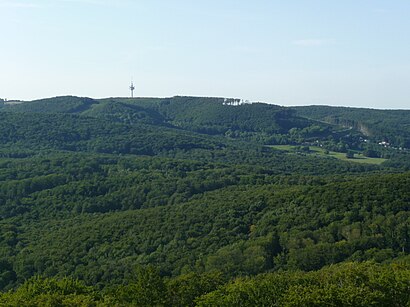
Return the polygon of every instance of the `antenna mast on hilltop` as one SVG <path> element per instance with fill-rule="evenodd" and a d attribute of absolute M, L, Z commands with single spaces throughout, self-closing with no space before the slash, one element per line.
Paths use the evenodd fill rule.
<path fill-rule="evenodd" d="M 131 84 L 129 88 L 131 91 L 131 98 L 135 97 L 134 96 L 134 93 L 135 87 L 133 83 L 133 81 L 131 81 Z"/>

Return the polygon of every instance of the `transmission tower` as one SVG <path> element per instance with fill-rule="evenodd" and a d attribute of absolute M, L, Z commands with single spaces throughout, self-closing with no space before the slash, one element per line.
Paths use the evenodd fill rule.
<path fill-rule="evenodd" d="M 134 96 L 134 93 L 135 87 L 132 81 L 131 84 L 129 88 L 131 91 L 131 98 L 135 97 Z"/>

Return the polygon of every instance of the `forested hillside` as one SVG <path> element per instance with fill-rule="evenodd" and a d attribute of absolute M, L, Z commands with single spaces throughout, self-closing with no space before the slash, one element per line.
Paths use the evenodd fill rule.
<path fill-rule="evenodd" d="M 378 111 L 365 117 L 360 109 L 308 108 L 295 110 L 263 103 L 234 105 L 235 100 L 186 97 L 161 98 L 111 98 L 98 100 L 78 97 L 59 97 L 18 104 L 4 104 L 0 109 L 0 287 L 0 305 L 9 306 L 196 306 L 321 306 L 331 304 L 341 306 L 405 306 L 409 304 L 410 274 L 410 158 L 407 150 L 379 145 L 376 140 L 385 132 L 386 141 L 391 132 L 406 141 L 410 136 L 407 130 L 410 120 L 400 112 Z M 329 154 L 317 155 L 311 148 L 336 151 L 352 157 L 341 160 Z M 387 158 L 382 164 L 360 163 L 365 156 L 373 154 Z M 345 115 L 359 123 L 346 128 Z M 278 145 L 290 145 L 289 150 L 278 150 Z M 341 120 L 327 120 L 332 114 Z"/>
<path fill-rule="evenodd" d="M 384 141 L 398 147 L 410 148 L 410 110 L 382 110 L 340 107 L 318 106 L 309 106 L 307 107 L 296 107 L 297 114 L 309 118 L 327 122 L 327 123 L 336 124 L 360 130 L 369 138 L 376 138 L 380 143 Z"/>

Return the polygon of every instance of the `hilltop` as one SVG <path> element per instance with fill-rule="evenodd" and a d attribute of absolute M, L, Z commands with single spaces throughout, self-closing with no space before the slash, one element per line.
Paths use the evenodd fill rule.
<path fill-rule="evenodd" d="M 97 99 L 69 96 L 63 96 L 3 106 L 0 110 L 7 114 L 12 113 L 61 114 L 55 116 L 78 116 L 80 121 L 92 120 L 94 118 L 108 122 L 113 125 L 153 127 L 163 129 L 183 130 L 206 136 L 221 136 L 225 138 L 249 141 L 264 145 L 315 145 L 335 151 L 345 153 L 350 150 L 370 156 L 388 158 L 396 155 L 394 149 L 402 150 L 410 147 L 410 110 L 379 110 L 322 106 L 296 107 L 292 108 L 263 103 L 236 104 L 234 99 L 194 97 L 150 98 L 117 98 Z"/>

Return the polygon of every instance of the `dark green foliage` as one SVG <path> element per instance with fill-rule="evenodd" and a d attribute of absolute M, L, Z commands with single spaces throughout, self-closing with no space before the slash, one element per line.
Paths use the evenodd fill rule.
<path fill-rule="evenodd" d="M 100 301 L 99 297 L 95 290 L 91 287 L 87 287 L 80 281 L 67 278 L 64 278 L 60 280 L 47 278 L 33 277 L 27 281 L 14 292 L 11 292 L 0 294 L 0 305 L 5 306 L 71 306 L 96 306 L 97 301 Z"/>
<path fill-rule="evenodd" d="M 355 158 L 354 157 L 354 152 L 350 150 L 348 152 L 347 150 L 346 157 L 346 158 L 351 159 Z"/>
<path fill-rule="evenodd" d="M 406 265 L 379 265 L 369 262 L 365 263 L 348 263 L 324 268 L 318 271 L 306 273 L 300 272 L 288 272 L 263 274 L 250 278 L 240 278 L 226 283 L 218 272 L 203 274 L 188 274 L 169 280 L 162 278 L 155 269 L 150 267 L 138 269 L 137 280 L 103 293 L 98 293 L 97 289 L 84 286 L 81 282 L 65 278 L 61 280 L 54 279 L 34 278 L 27 281 L 20 287 L 16 291 L 0 294 L 0 304 L 6 306 L 233 306 L 237 305 L 244 306 L 407 306 L 410 302 L 410 268 Z"/>
<path fill-rule="evenodd" d="M 125 286 L 118 288 L 115 294 L 118 300 L 123 304 L 137 306 L 165 306 L 167 293 L 165 284 L 158 271 L 151 266 L 144 268 L 139 268 L 136 273 L 137 277 L 136 281 L 132 282 Z"/>
<path fill-rule="evenodd" d="M 166 125 L 166 119 L 162 115 L 155 111 L 150 109 L 140 107 L 140 106 L 132 104 L 128 104 L 120 102 L 113 99 L 92 106 L 92 107 L 81 114 L 92 117 L 108 119 L 108 120 L 122 122 L 128 124 L 142 123 L 156 125 Z"/>
<path fill-rule="evenodd" d="M 234 106 L 225 104 L 223 98 L 178 97 L 159 99 L 127 99 L 115 98 L 96 100 L 67 96 L 69 97 L 59 97 L 6 106 L 3 111 L 12 112 L 37 113 L 73 113 L 125 123 L 130 125 L 143 123 L 153 125 L 172 126 L 209 135 L 220 135 L 243 139 L 265 142 L 273 139 L 273 135 L 288 139 L 284 136 L 291 130 L 295 131 L 294 138 L 324 137 L 331 133 L 330 126 L 295 116 L 295 112 L 291 109 L 262 103 Z"/>
<path fill-rule="evenodd" d="M 405 150 L 386 148 L 380 152 L 374 143 L 364 148 L 367 155 L 387 155 L 391 158 L 385 165 L 379 166 L 347 162 L 309 154 L 314 146 L 322 142 L 348 153 L 359 146 L 362 134 L 298 117 L 286 108 L 263 104 L 232 106 L 217 98 L 118 99 L 96 100 L 72 97 L 61 97 L 13 106 L 5 105 L 0 113 L 0 288 L 4 291 L 18 289 L 0 295 L 0 305 L 19 306 L 82 306 L 150 305 L 179 306 L 239 304 L 254 306 L 275 305 L 356 304 L 360 292 L 367 304 L 393 302 L 388 282 L 397 285 L 399 305 L 409 298 L 402 293 L 403 281 L 394 266 L 370 264 L 348 264 L 321 269 L 325 266 L 352 261 L 370 261 L 384 263 L 407 259 L 410 249 L 410 172 L 409 156 Z M 298 150 L 286 153 L 263 145 L 279 141 L 296 143 Z M 353 288 L 343 285 L 354 280 L 353 276 L 364 277 L 363 285 Z M 318 271 L 313 273 L 288 273 L 295 270 Z M 333 275 L 344 284 L 339 287 Z M 379 281 L 381 289 L 374 286 Z"/>
<path fill-rule="evenodd" d="M 195 299 L 203 295 L 215 290 L 226 282 L 226 278 L 218 271 L 214 271 L 212 272 L 200 274 L 196 273 L 192 273 L 181 275 L 179 277 L 171 279 L 167 282 L 167 297 L 166 301 L 168 306 L 195 306 Z"/>
<path fill-rule="evenodd" d="M 89 151 L 103 153 L 147 155 L 154 155 L 176 149 L 186 151 L 198 148 L 211 149 L 225 146 L 219 140 L 206 138 L 196 134 L 169 128 L 153 127 L 145 125 L 127 125 L 109 121 L 74 115 L 65 115 L 56 114 L 52 116 L 41 114 L 36 115 L 21 113 L 0 113 L 0 142 L 8 147 L 12 146 L 18 148 L 44 150 Z"/>
<path fill-rule="evenodd" d="M 49 99 L 44 99 L 28 102 L 14 104 L 8 105 L 4 110 L 11 112 L 41 113 L 80 113 L 90 108 L 94 104 L 98 102 L 94 100 L 89 98 L 76 97 L 72 96 L 65 96 L 61 97 L 57 97 Z"/>
<path fill-rule="evenodd" d="M 363 150 L 363 155 L 367 157 L 377 158 L 380 157 L 377 151 L 376 150 L 368 149 L 364 151 Z"/>
<path fill-rule="evenodd" d="M 41 177 L 35 190 L 22 190 L 4 207 L 3 216 L 10 216 L 10 223 L 6 225 L 1 246 L 13 263 L 13 274 L 19 278 L 9 282 L 19 281 L 34 274 L 74 276 L 93 284 L 107 285 L 111 283 L 121 283 L 126 273 L 136 264 L 155 264 L 166 274 L 175 276 L 185 272 L 220 270 L 231 276 L 254 274 L 281 268 L 318 269 L 325 265 L 351 259 L 359 260 L 374 259 L 387 260 L 409 250 L 409 229 L 405 227 L 409 222 L 409 174 L 367 176 L 356 179 L 347 177 L 279 176 L 245 168 L 216 167 L 211 164 L 144 158 L 140 160 L 130 159 L 100 159 L 92 158 L 63 165 L 67 173 L 59 184 L 51 186 Z M 52 160 L 42 164 L 45 169 L 61 163 Z M 387 249 L 391 251 L 388 257 L 375 253 Z M 9 183 L 5 191 L 13 191 Z"/>
<path fill-rule="evenodd" d="M 265 131 L 273 132 L 283 130 L 288 130 L 296 125 L 303 126 L 308 122 L 304 119 L 297 119 L 292 116 L 290 110 L 277 106 L 265 104 L 242 105 L 238 106 L 224 105 L 224 99 L 220 98 L 178 97 L 157 100 L 136 99 L 130 100 L 117 100 L 117 101 L 140 106 L 147 109 L 155 111 L 162 115 L 166 120 L 176 126 L 195 131 L 208 134 L 225 134 L 228 130 L 248 132 Z"/>
<path fill-rule="evenodd" d="M 408 267 L 398 266 L 381 266 L 370 263 L 357 264 L 353 262 L 341 265 L 329 267 L 316 272 L 306 273 L 297 272 L 293 273 L 269 274 L 257 276 L 256 278 L 238 279 L 213 292 L 205 295 L 197 300 L 197 306 L 233 306 L 237 305 L 244 306 L 407 306 L 410 301 L 410 271 Z"/>

